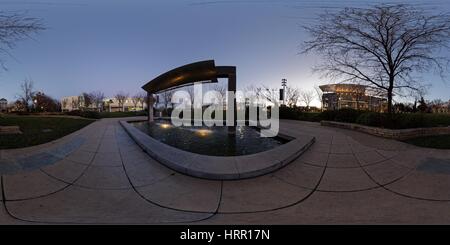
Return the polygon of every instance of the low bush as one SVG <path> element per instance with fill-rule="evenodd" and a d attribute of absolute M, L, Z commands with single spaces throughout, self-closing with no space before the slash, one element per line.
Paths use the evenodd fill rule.
<path fill-rule="evenodd" d="M 389 115 L 384 113 L 367 112 L 362 114 L 357 118 L 356 123 L 369 126 L 397 129 L 419 128 L 434 127 L 443 127 L 450 126 L 450 115 L 442 114 L 411 113 Z"/>
<path fill-rule="evenodd" d="M 389 115 L 390 114 L 384 113 L 362 111 L 351 109 L 332 110 L 319 113 L 311 112 L 305 112 L 298 108 L 280 107 L 280 119 L 286 119 L 318 122 L 322 120 L 329 121 L 333 121 L 349 123 L 355 123 L 368 126 L 395 129 L 403 129 L 429 127 L 443 127 L 450 126 L 450 115 L 446 114 L 416 113 L 405 113 Z"/>
<path fill-rule="evenodd" d="M 66 111 L 66 115 L 74 116 L 78 116 L 86 118 L 95 119 L 100 119 L 101 117 L 99 112 L 95 111 L 86 111 L 75 110 L 67 112 Z"/>
<path fill-rule="evenodd" d="M 146 116 L 149 114 L 145 111 L 139 111 L 133 112 L 135 111 L 131 111 L 127 112 L 101 112 L 99 116 L 101 117 L 99 118 L 112 118 L 129 117 L 142 116 Z"/>
<path fill-rule="evenodd" d="M 305 121 L 318 122 L 322 120 L 322 114 L 319 112 L 309 112 L 303 111 L 299 108 L 295 107 L 293 108 L 283 106 L 279 108 L 279 115 L 280 119 L 300 120 Z"/>
<path fill-rule="evenodd" d="M 334 121 L 352 123 L 356 123 L 357 118 L 362 114 L 365 112 L 357 110 L 351 109 L 341 109 L 339 110 L 338 110 L 335 116 Z"/>

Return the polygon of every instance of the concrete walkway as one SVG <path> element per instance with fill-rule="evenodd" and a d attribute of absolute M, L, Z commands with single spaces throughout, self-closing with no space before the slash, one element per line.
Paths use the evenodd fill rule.
<path fill-rule="evenodd" d="M 316 137 L 316 143 L 304 154 L 286 167 L 272 174 L 252 179 L 233 181 L 212 181 L 193 178 L 172 171 L 152 159 L 141 150 L 120 126 L 117 119 L 102 119 L 73 134 L 51 143 L 24 149 L 0 151 L 1 189 L 0 224 L 97 223 L 167 224 L 176 223 L 211 224 L 245 224 L 250 223 L 273 224 L 395 223 L 450 223 L 450 151 L 420 148 L 351 131 L 324 127 L 314 123 L 291 121 L 281 121 L 281 132 L 297 137 L 309 135 Z"/>

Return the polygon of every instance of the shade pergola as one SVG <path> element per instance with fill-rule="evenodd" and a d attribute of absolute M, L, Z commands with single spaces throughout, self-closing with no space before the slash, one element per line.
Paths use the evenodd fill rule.
<path fill-rule="evenodd" d="M 153 105 L 154 101 L 151 101 L 152 95 L 161 91 L 191 85 L 197 82 L 210 83 L 218 82 L 218 78 L 228 78 L 228 91 L 232 92 L 236 92 L 236 66 L 216 66 L 214 60 L 206 60 L 193 63 L 178 67 L 160 75 L 147 83 L 142 87 L 148 94 L 149 121 L 153 121 Z M 233 101 L 234 113 L 234 122 L 236 119 L 236 97 Z"/>

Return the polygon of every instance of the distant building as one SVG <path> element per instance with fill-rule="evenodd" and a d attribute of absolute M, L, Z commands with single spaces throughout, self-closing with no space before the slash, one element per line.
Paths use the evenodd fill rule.
<path fill-rule="evenodd" d="M 433 113 L 449 114 L 450 112 L 450 100 L 447 102 L 442 104 L 436 105 L 432 105 L 431 109 Z"/>
<path fill-rule="evenodd" d="M 78 110 L 84 105 L 80 102 L 82 102 L 82 96 L 69 96 L 67 97 L 63 97 L 61 100 L 61 110 L 64 112 L 76 110 Z"/>
<path fill-rule="evenodd" d="M 381 112 L 385 111 L 387 106 L 387 99 L 373 96 L 367 94 L 367 86 L 354 84 L 329 84 L 325 85 L 319 86 L 323 92 L 322 99 L 322 108 L 325 110 L 337 110 L 345 108 L 349 108 L 357 110 L 367 110 Z"/>
<path fill-rule="evenodd" d="M 126 111 L 124 112 L 131 111 L 140 111 L 144 110 L 147 106 L 148 105 L 144 102 L 143 104 L 139 103 L 138 102 L 135 106 L 133 99 L 131 98 L 126 98 L 124 102 L 122 106 L 121 106 L 116 98 L 108 98 L 104 100 L 104 102 L 105 110 L 111 112 Z"/>
<path fill-rule="evenodd" d="M 90 110 L 97 111 L 97 110 L 113 112 L 124 111 L 141 111 L 145 109 L 147 105 L 146 103 L 138 103 L 135 105 L 132 98 L 127 98 L 124 102 L 122 106 L 119 103 L 116 98 L 108 98 L 104 99 L 102 105 L 96 105 L 93 103 L 87 108 L 85 107 L 84 98 L 83 96 L 70 96 L 61 98 L 61 107 L 62 111 L 85 110 Z"/>
<path fill-rule="evenodd" d="M 8 108 L 8 102 L 5 98 L 1 98 L 0 101 L 0 112 L 7 112 Z"/>

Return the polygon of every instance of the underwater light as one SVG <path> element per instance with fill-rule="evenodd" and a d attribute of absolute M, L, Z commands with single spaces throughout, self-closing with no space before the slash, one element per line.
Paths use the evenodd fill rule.
<path fill-rule="evenodd" d="M 212 132 L 212 130 L 204 129 L 198 129 L 200 130 L 196 130 L 196 134 L 203 137 L 210 135 Z"/>

